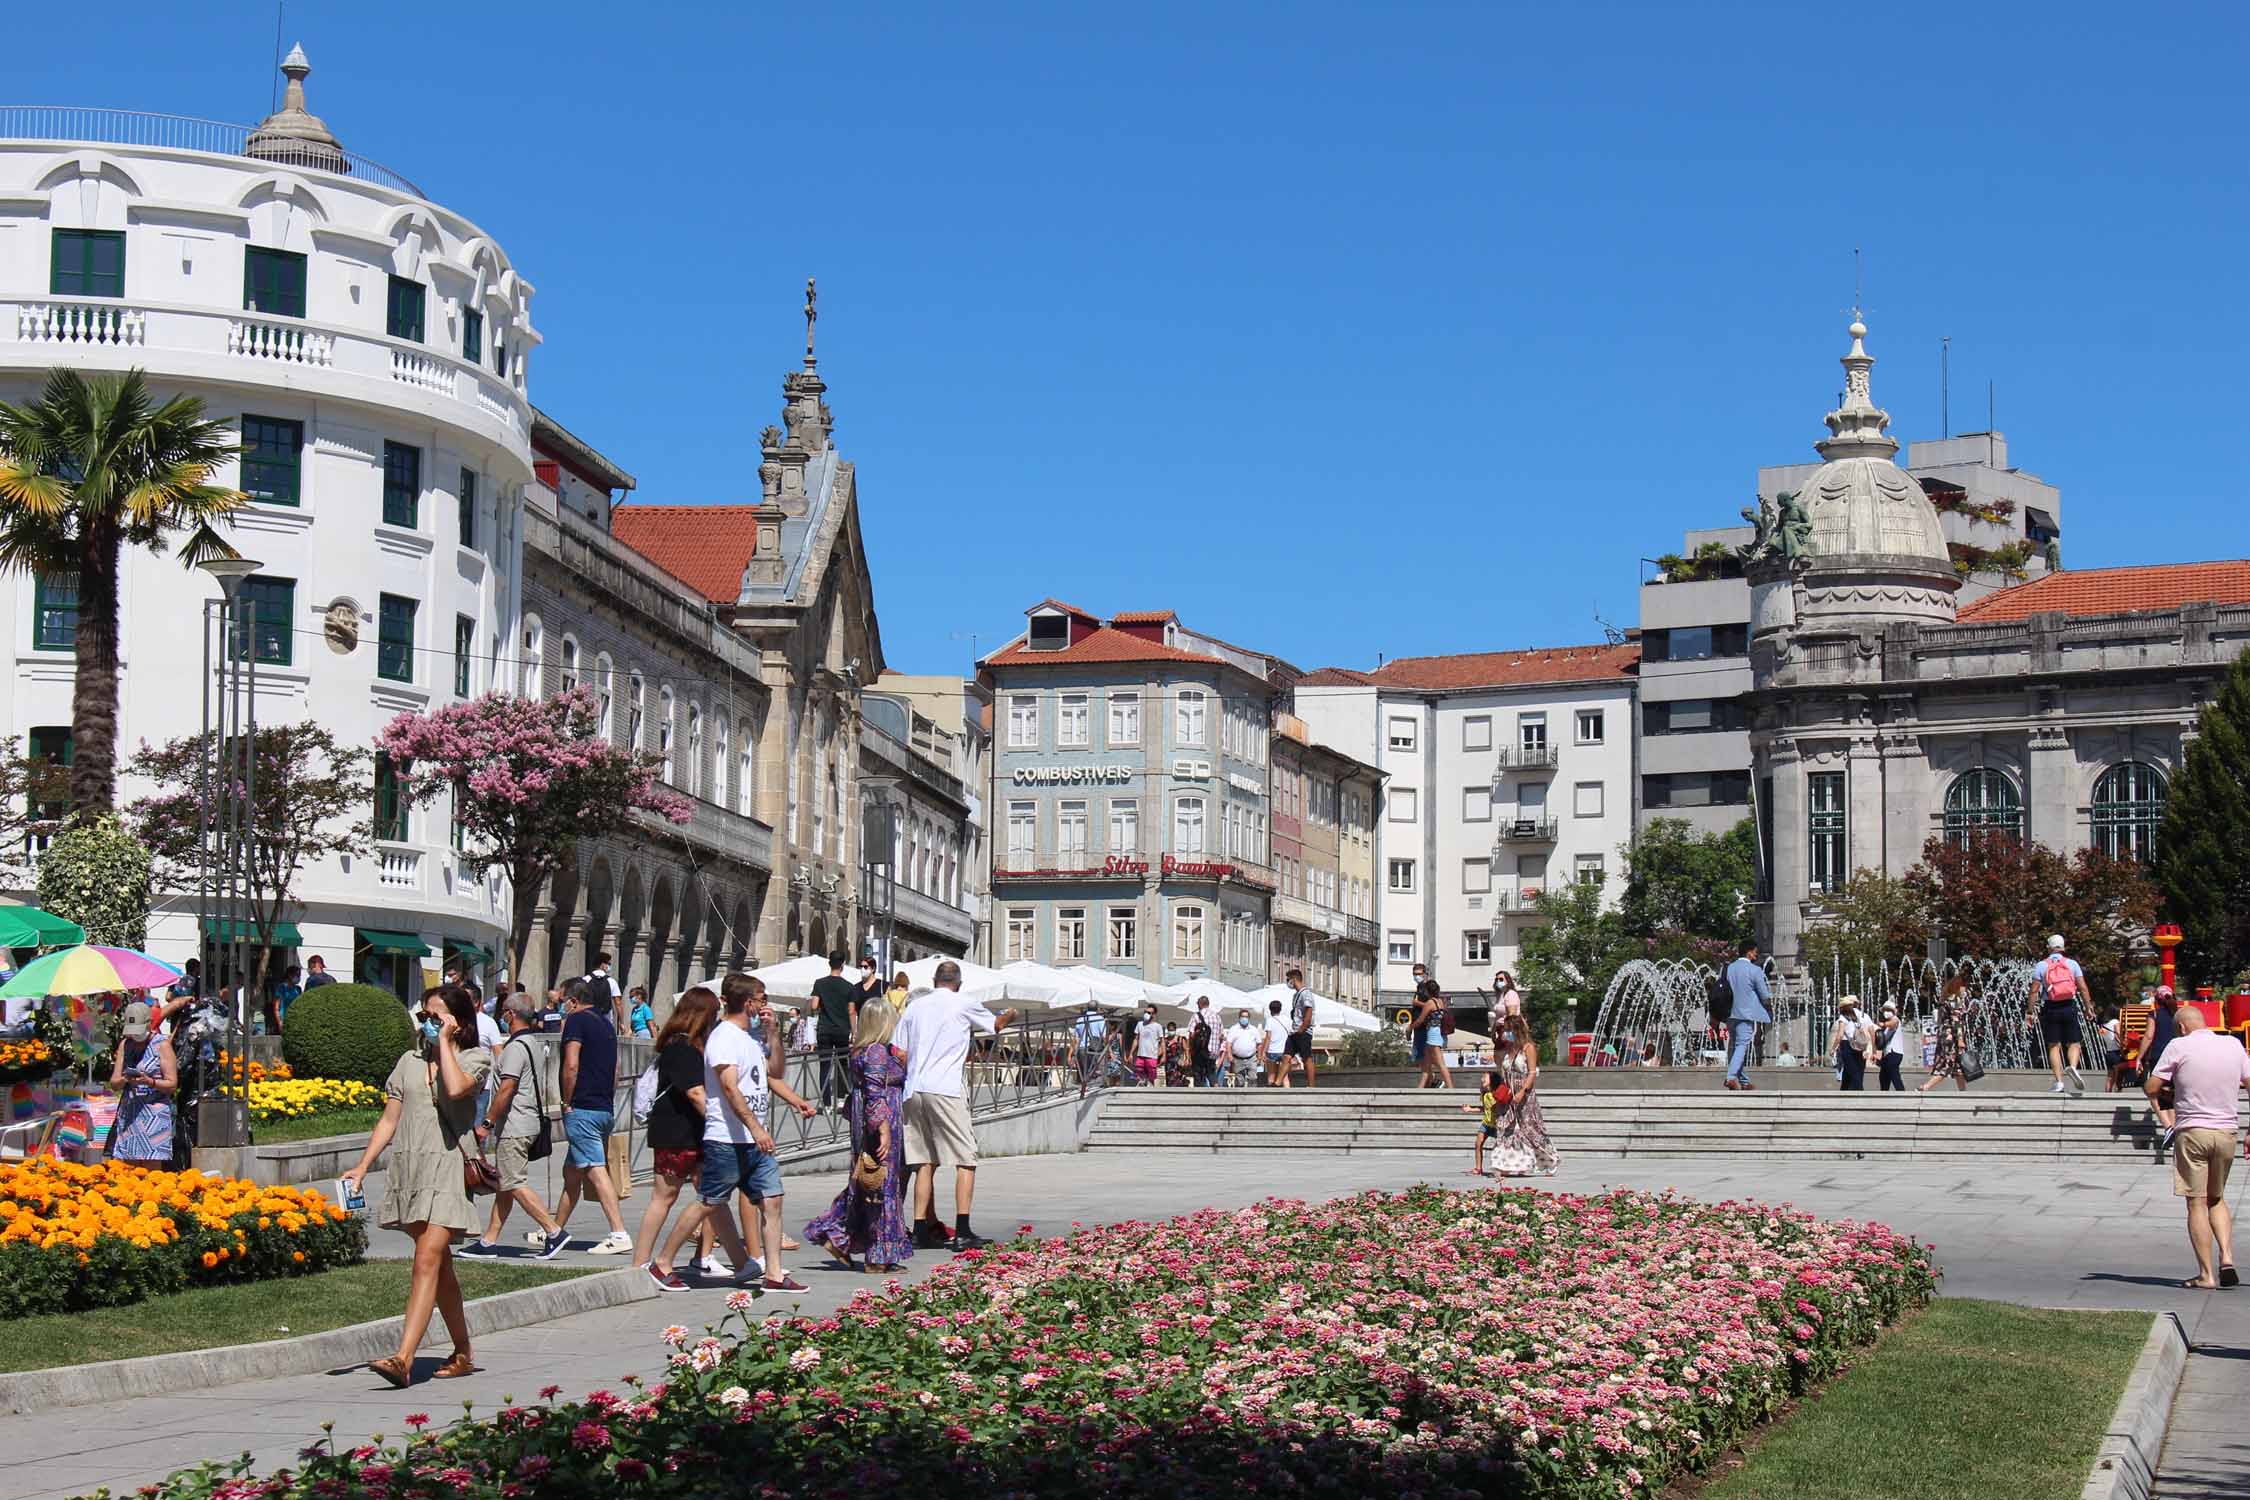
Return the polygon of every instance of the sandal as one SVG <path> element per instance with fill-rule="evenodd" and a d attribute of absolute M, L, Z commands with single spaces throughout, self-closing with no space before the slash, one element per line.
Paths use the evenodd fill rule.
<path fill-rule="evenodd" d="M 2237 1268 L 2233 1265 L 2221 1265 L 2218 1275 L 2220 1287 L 2229 1289 L 2239 1286 L 2240 1280 Z"/>
<path fill-rule="evenodd" d="M 481 1368 L 475 1364 L 469 1354 L 463 1351 L 457 1351 L 433 1372 L 432 1378 L 437 1379 L 459 1378 L 479 1372 Z"/>
<path fill-rule="evenodd" d="M 405 1388 L 412 1383 L 412 1367 L 410 1362 L 395 1356 L 369 1361 L 366 1367 L 395 1388 Z"/>
<path fill-rule="evenodd" d="M 2216 1290 L 2221 1288 L 2220 1283 L 2205 1282 L 2196 1277 L 2182 1280 L 2179 1284 L 2181 1289 L 2196 1290 Z"/>

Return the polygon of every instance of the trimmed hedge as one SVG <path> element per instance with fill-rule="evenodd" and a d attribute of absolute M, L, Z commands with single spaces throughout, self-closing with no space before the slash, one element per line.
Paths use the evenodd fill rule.
<path fill-rule="evenodd" d="M 290 1005 L 282 1039 L 283 1057 L 298 1077 L 359 1081 L 380 1089 L 399 1058 L 414 1042 L 414 1027 L 396 994 L 373 986 L 338 983 L 308 991 Z"/>

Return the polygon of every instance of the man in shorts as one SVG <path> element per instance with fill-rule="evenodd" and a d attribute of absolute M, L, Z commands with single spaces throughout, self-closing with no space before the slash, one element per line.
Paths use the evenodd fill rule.
<path fill-rule="evenodd" d="M 2197 1275 L 2180 1283 L 2184 1289 L 2211 1290 L 2240 1284 L 2233 1253 L 2231 1214 L 2225 1196 L 2231 1161 L 2237 1150 L 2237 1096 L 2250 1082 L 2250 1058 L 2237 1038 L 2211 1028 L 2199 1006 L 2187 1005 L 2178 1009 L 2179 1033 L 2152 1070 L 2143 1088 L 2153 1103 L 2167 1083 L 2173 1092 L 2176 1130 L 2172 1150 L 2176 1193 L 2187 1201 L 2188 1234 L 2198 1267 Z"/>
<path fill-rule="evenodd" d="M 1301 971 L 1293 968 L 1287 971 L 1285 981 L 1291 992 L 1288 1020 L 1290 1028 L 1284 1044 L 1285 1058 L 1294 1059 L 1303 1072 L 1305 1087 L 1311 1089 L 1315 1084 L 1315 1068 L 1312 1044 L 1312 1032 L 1315 1013 L 1315 996 L 1304 985 Z"/>
<path fill-rule="evenodd" d="M 2065 953 L 2065 937 L 2056 934 L 2047 940 L 2048 957 L 2037 966 L 2028 999 L 2034 1011 L 2026 1019 L 2037 1026 L 2055 1078 L 2051 1093 L 2082 1095 L 2085 1085 L 2079 1070 L 2083 1051 L 2082 1028 L 2079 1006 L 2087 991 L 2083 968 Z"/>
<path fill-rule="evenodd" d="M 1280 1000 L 1268 1002 L 1268 1014 L 1264 1023 L 1265 1034 L 1266 1082 L 1268 1086 L 1285 1087 L 1289 1062 L 1286 1048 L 1289 1031 L 1288 1023 Z"/>
<path fill-rule="evenodd" d="M 607 1166 L 607 1144 L 615 1107 L 616 1035 L 609 1018 L 610 995 L 593 990 L 584 980 L 571 980 L 563 989 L 565 1017 L 561 1035 L 561 1080 L 558 1091 L 564 1100 L 563 1132 L 568 1144 L 558 1218 L 566 1227 L 589 1183 L 609 1225 L 609 1235 L 589 1248 L 592 1254 L 630 1253 L 634 1245 L 622 1219 L 617 1192 Z"/>
<path fill-rule="evenodd" d="M 538 1034 L 538 1009 L 527 994 L 509 996 L 502 1013 L 509 1028 L 506 1040 L 496 1049 L 494 1075 L 498 1080 L 474 1130 L 480 1150 L 490 1143 L 500 1181 L 483 1239 L 466 1243 L 455 1253 L 470 1258 L 496 1255 L 511 1207 L 519 1201 L 540 1230 L 539 1257 L 550 1260 L 569 1245 L 569 1233 L 549 1213 L 539 1192 L 530 1185 L 530 1152 L 540 1128 L 546 1101 L 554 1096 L 540 1044 L 531 1039 Z"/>
<path fill-rule="evenodd" d="M 1228 1058 L 1228 1087 L 1250 1088 L 1258 1079 L 1260 1058 L 1263 1050 L 1264 1030 L 1253 1018 L 1248 1009 L 1239 1010 L 1234 1024 L 1226 1032 L 1226 1043 Z"/>
<path fill-rule="evenodd" d="M 817 1110 L 780 1079 L 768 1075 L 766 1054 L 752 1031 L 754 1000 L 763 997 L 764 984 L 752 976 L 731 973 L 721 984 L 721 1019 L 713 1026 L 704 1046 L 705 1124 L 695 1206 L 681 1215 L 658 1258 L 664 1265 L 675 1265 L 681 1249 L 706 1223 L 736 1269 L 734 1281 L 743 1285 L 760 1276 L 766 1290 L 795 1293 L 809 1289 L 781 1267 L 783 1183 L 774 1140 L 766 1124 L 770 1098 L 776 1096 L 808 1120 Z M 763 1258 L 752 1253 L 731 1217 L 736 1193 L 749 1196 L 763 1218 Z"/>
<path fill-rule="evenodd" d="M 992 1242 L 972 1231 L 971 1220 L 978 1152 L 965 1095 L 965 1066 L 972 1033 L 994 1034 L 1012 1024 L 1019 1014 L 1013 1008 L 996 1016 L 983 1004 L 960 996 L 961 971 L 957 962 L 940 962 L 933 976 L 934 990 L 916 1001 L 899 1021 L 892 1045 L 906 1055 L 907 1073 L 903 1090 L 904 1162 L 915 1175 L 915 1245 L 921 1248 L 964 1250 L 987 1248 Z M 934 1212 L 936 1168 L 950 1164 L 956 1168 L 954 1187 L 955 1225 L 950 1243 Z M 1153 1030 L 1153 1019 L 1142 1029 Z"/>
<path fill-rule="evenodd" d="M 1132 1044 L 1132 1063 L 1137 1083 L 1143 1086 L 1153 1086 L 1158 1083 L 1163 1046 L 1163 1034 L 1155 1008 L 1152 1004 L 1147 1009 L 1134 1030 Z"/>

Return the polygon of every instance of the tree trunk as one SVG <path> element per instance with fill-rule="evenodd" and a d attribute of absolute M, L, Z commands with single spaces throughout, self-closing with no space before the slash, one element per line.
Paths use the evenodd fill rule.
<path fill-rule="evenodd" d="M 510 869 L 511 893 L 511 922 L 509 932 L 509 978 L 521 989 L 526 988 L 525 964 L 529 941 L 534 923 L 539 895 L 549 873 L 535 861 L 518 861 Z"/>
<path fill-rule="evenodd" d="M 76 674 L 73 694 L 70 787 L 74 820 L 84 821 L 115 810 L 116 748 L 119 693 L 119 582 L 122 541 L 113 526 L 97 525 L 80 541 L 79 613 L 75 647 Z"/>

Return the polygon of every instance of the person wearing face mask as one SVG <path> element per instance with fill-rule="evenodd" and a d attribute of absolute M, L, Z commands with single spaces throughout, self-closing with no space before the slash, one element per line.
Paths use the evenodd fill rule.
<path fill-rule="evenodd" d="M 393 1387 L 405 1387 L 413 1380 L 413 1360 L 434 1311 L 441 1316 L 454 1343 L 452 1356 L 434 1372 L 435 1378 L 458 1378 L 477 1371 L 452 1251 L 455 1238 L 479 1227 L 465 1181 L 464 1165 L 471 1153 L 478 1095 L 492 1064 L 491 1055 L 477 1044 L 477 1007 L 466 989 L 440 985 L 423 993 L 414 1045 L 399 1059 L 385 1083 L 385 1108 L 359 1160 L 341 1179 L 346 1190 L 355 1194 L 386 1148 L 392 1148 L 384 1205 L 377 1226 L 404 1231 L 414 1242 L 412 1276 L 397 1353 L 368 1366 Z"/>

